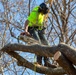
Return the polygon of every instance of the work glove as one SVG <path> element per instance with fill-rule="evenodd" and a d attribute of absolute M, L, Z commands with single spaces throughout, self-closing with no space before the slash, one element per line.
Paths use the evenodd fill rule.
<path fill-rule="evenodd" d="M 32 35 L 28 32 L 23 32 L 19 35 L 25 35 L 30 37 Z"/>

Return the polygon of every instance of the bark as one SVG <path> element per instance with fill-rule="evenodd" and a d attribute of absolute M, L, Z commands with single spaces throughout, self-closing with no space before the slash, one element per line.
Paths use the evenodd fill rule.
<path fill-rule="evenodd" d="M 58 62 L 61 67 L 63 67 L 63 68 L 67 73 L 69 75 L 76 75 L 76 70 L 70 61 L 59 51 L 57 51 L 54 56 L 54 59 Z"/>

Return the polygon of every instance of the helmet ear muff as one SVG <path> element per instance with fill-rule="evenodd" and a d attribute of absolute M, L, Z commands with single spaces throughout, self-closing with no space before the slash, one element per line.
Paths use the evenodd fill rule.
<path fill-rule="evenodd" d="M 47 7 L 46 7 L 44 11 L 43 10 L 43 14 L 47 14 L 49 10 Z"/>
<path fill-rule="evenodd" d="M 47 14 L 49 10 L 48 8 L 44 9 L 44 11 L 41 7 L 40 9 L 39 7 L 38 12 L 44 13 L 42 14 Z"/>

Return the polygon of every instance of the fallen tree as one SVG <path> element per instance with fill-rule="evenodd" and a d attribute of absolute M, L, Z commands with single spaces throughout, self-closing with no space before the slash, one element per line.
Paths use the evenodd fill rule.
<path fill-rule="evenodd" d="M 17 59 L 17 63 L 19 66 L 23 66 L 32 70 L 34 70 L 34 68 L 36 68 L 36 72 L 44 74 L 56 75 L 67 74 L 72 75 L 76 75 L 76 70 L 74 66 L 75 64 L 76 66 L 76 57 L 75 59 L 76 55 L 76 49 L 71 47 L 72 46 L 70 46 L 66 44 L 62 43 L 63 44 L 60 44 L 56 46 L 51 47 L 43 45 L 37 45 L 39 44 L 33 45 L 31 45 L 27 46 L 29 45 L 24 46 L 26 45 L 16 44 L 9 44 L 5 46 L 1 49 L 2 52 L 6 52 L 7 53 L 13 57 Z M 34 54 L 43 56 L 52 57 L 54 56 L 54 59 L 58 62 L 61 67 L 52 68 L 48 67 L 47 67 L 36 65 L 33 63 L 28 62 L 28 61 L 21 56 L 16 52 L 14 51 L 20 51 L 34 53 Z"/>

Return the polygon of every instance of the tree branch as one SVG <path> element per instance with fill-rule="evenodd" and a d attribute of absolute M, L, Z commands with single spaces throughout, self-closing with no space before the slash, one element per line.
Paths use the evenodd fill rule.
<path fill-rule="evenodd" d="M 8 52 L 11 51 L 20 51 L 33 53 L 37 55 L 45 56 L 48 57 L 52 57 L 55 53 L 55 52 L 59 51 L 63 53 L 72 63 L 76 65 L 76 58 L 75 60 L 76 56 L 76 49 L 69 46 L 70 45 L 65 44 L 61 43 L 63 44 L 58 44 L 60 45 L 56 46 L 51 47 L 43 45 L 42 46 L 38 45 L 34 45 L 26 46 L 28 45 L 24 46 L 26 45 L 16 44 L 9 44 L 3 47 L 1 50 L 5 52 L 8 51 Z"/>
<path fill-rule="evenodd" d="M 57 48 L 57 46 L 52 47 L 43 45 L 42 46 L 35 44 L 37 45 L 28 45 L 14 44 L 8 44 L 4 46 L 1 50 L 5 52 L 8 51 L 8 52 L 11 51 L 21 51 L 26 52 L 35 53 L 37 55 L 45 56 L 50 57 L 54 56 L 52 55 L 57 51 L 55 51 Z M 49 52 L 51 49 L 51 53 Z"/>
<path fill-rule="evenodd" d="M 17 62 L 19 66 L 22 66 L 30 69 L 39 73 L 46 74 L 55 75 L 59 74 L 57 75 L 64 74 L 65 74 L 65 71 L 61 68 L 52 68 L 41 66 L 36 65 L 29 62 L 18 54 L 18 53 L 11 51 L 12 52 L 7 52 L 8 54 L 17 59 Z"/>
<path fill-rule="evenodd" d="M 76 57 L 75 59 L 76 55 L 76 49 L 71 47 L 68 45 L 61 43 L 63 44 L 59 44 L 58 46 L 48 47 L 50 46 L 41 45 L 43 46 L 39 45 L 35 44 L 37 45 L 31 45 L 27 46 L 29 45 L 14 44 L 9 44 L 5 46 L 1 49 L 1 51 L 6 52 L 10 55 L 17 59 L 19 64 L 22 66 L 26 67 L 30 69 L 34 70 L 34 67 L 36 67 L 36 71 L 40 73 L 46 73 L 44 74 L 48 73 L 49 74 L 50 72 L 50 75 L 57 75 L 58 74 L 59 75 L 61 70 L 61 74 L 65 73 L 64 72 L 63 70 L 56 68 L 51 68 L 40 66 L 35 65 L 29 62 L 19 55 L 17 55 L 19 54 L 13 51 L 20 51 L 34 53 L 34 54 L 48 57 L 51 57 L 58 51 L 62 52 L 63 54 L 66 58 L 66 59 L 70 61 L 71 63 L 76 65 Z"/>

